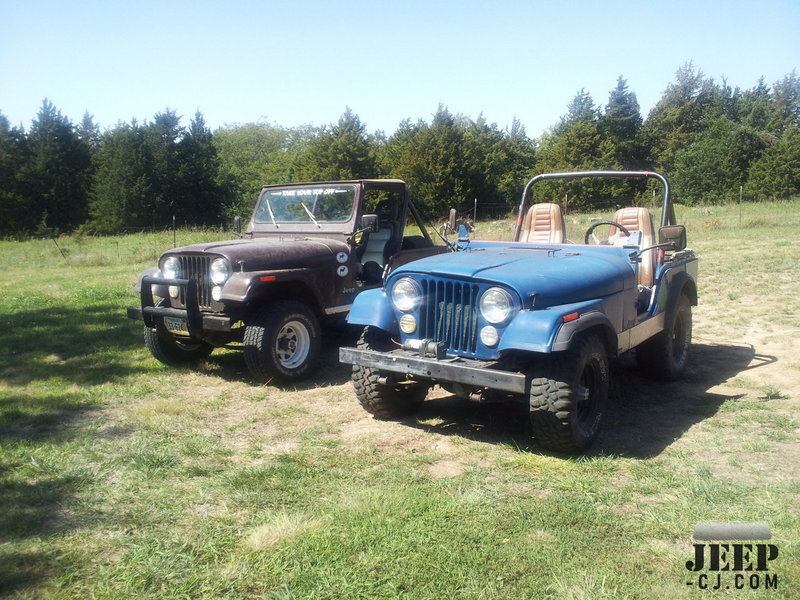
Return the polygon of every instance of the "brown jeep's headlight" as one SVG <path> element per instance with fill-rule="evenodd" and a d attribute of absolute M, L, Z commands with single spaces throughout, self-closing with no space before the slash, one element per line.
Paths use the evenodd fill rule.
<path fill-rule="evenodd" d="M 216 285 L 221 285 L 226 282 L 230 274 L 229 266 L 226 260 L 222 258 L 217 258 L 210 264 L 210 280 Z"/>
<path fill-rule="evenodd" d="M 171 279 L 175 279 L 180 278 L 181 270 L 180 262 L 177 257 L 171 256 L 165 259 L 162 264 L 161 271 L 164 278 Z"/>
<path fill-rule="evenodd" d="M 403 312 L 408 312 L 413 310 L 418 307 L 422 299 L 422 294 L 419 285 L 412 279 L 408 277 L 402 277 L 393 285 L 391 293 L 392 302 L 397 309 Z"/>

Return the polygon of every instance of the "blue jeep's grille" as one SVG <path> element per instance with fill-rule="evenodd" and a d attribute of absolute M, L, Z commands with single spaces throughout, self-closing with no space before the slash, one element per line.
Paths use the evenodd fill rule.
<path fill-rule="evenodd" d="M 479 289 L 477 285 L 456 281 L 424 279 L 420 282 L 425 301 L 421 309 L 421 323 L 420 330 L 422 337 L 445 343 L 448 349 L 457 352 L 475 353 L 478 335 L 478 307 Z"/>

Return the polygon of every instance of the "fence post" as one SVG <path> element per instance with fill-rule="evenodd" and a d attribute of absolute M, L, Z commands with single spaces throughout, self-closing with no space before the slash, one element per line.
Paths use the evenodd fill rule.
<path fill-rule="evenodd" d="M 740 185 L 739 204 L 739 225 L 741 228 L 742 222 L 742 208 L 741 210 L 742 203 L 743 187 L 744 186 Z"/>

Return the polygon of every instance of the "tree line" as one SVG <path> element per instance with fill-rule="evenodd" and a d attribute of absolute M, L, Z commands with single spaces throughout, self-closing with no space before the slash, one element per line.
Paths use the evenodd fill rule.
<path fill-rule="evenodd" d="M 397 177 L 407 181 L 418 204 L 429 214 L 443 215 L 450 206 L 484 206 L 501 213 L 512 211 L 528 178 L 539 172 L 597 169 L 658 170 L 670 176 L 677 202 L 713 204 L 739 198 L 740 192 L 755 200 L 791 197 L 800 194 L 800 79 L 794 71 L 769 86 L 761 79 L 750 89 L 731 88 L 725 80 L 717 82 L 689 63 L 682 66 L 647 117 L 643 119 L 636 96 L 621 76 L 601 106 L 583 89 L 572 99 L 560 121 L 537 138 L 529 137 L 519 120 L 502 129 L 481 116 L 473 120 L 440 106 L 430 121 L 405 119 L 393 134 L 369 133 L 357 115 L 348 108 L 336 123 L 321 127 L 288 127 L 264 122 L 225 126 L 212 132 L 198 111 L 186 126 L 175 112 L 167 109 L 145 122 L 122 122 L 102 132 L 88 113 L 75 125 L 46 99 L 28 130 L 12 126 L 0 112 L 0 236 L 15 237 L 77 230 L 110 233 L 170 225 L 215 225 L 249 213 L 262 184 L 375 177 Z M 572 209 L 607 206 L 620 194 L 633 198 L 650 192 L 642 183 L 613 182 L 554 182 L 555 192 Z"/>

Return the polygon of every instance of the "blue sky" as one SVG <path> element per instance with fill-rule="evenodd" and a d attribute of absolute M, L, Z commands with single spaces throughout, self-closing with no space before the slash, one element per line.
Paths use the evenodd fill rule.
<path fill-rule="evenodd" d="M 186 124 L 198 108 L 212 127 L 263 120 L 289 126 L 335 122 L 348 105 L 370 129 L 392 133 L 403 118 L 429 120 L 441 102 L 453 112 L 476 118 L 479 114 L 505 128 L 517 117 L 533 137 L 557 122 L 576 93 L 583 87 L 602 105 L 621 74 L 647 114 L 682 64 L 690 59 L 704 74 L 745 89 L 753 86 L 762 74 L 769 85 L 800 66 L 800 0 L 631 2 L 578 0 L 569 3 L 495 0 L 361 1 L 221 1 L 0 0 L 0 111 L 15 125 L 29 126 L 46 96 L 75 123 L 88 111 L 103 129 L 133 118 L 146 120 L 168 107 L 183 116 Z"/>

